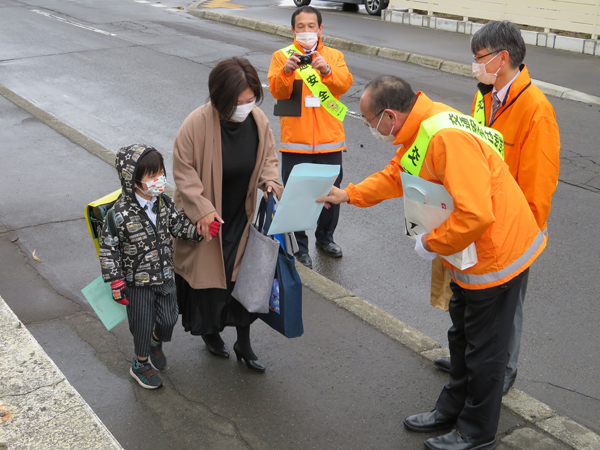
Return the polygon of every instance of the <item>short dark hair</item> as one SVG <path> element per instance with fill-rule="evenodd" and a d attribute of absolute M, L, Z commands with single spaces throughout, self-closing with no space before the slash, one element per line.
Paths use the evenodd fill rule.
<path fill-rule="evenodd" d="M 409 83 L 403 79 L 399 77 L 391 75 L 381 75 L 371 81 L 365 88 L 365 91 L 370 90 L 369 105 L 370 110 L 375 113 L 387 109 L 392 109 L 402 113 L 409 112 L 412 108 L 417 99 L 416 95 L 413 91 Z"/>
<path fill-rule="evenodd" d="M 313 7 L 309 6 L 303 6 L 298 8 L 297 8 L 292 15 L 291 20 L 291 24 L 292 28 L 295 28 L 295 20 L 297 16 L 301 13 L 316 14 L 319 28 L 322 24 L 322 18 L 321 14 L 319 10 Z"/>
<path fill-rule="evenodd" d="M 246 58 L 235 57 L 220 61 L 210 72 L 208 83 L 210 101 L 217 110 L 222 118 L 229 118 L 234 112 L 237 106 L 239 96 L 245 89 L 250 88 L 253 92 L 256 100 L 256 104 L 260 104 L 263 98 L 263 88 L 257 72 L 253 65 Z"/>
<path fill-rule="evenodd" d="M 525 58 L 526 52 L 526 46 L 520 30 L 515 24 L 509 21 L 490 21 L 473 35 L 471 42 L 471 49 L 474 54 L 483 49 L 487 49 L 491 52 L 498 52 L 505 50 L 509 53 L 511 64 L 513 68 L 519 67 Z"/>
<path fill-rule="evenodd" d="M 153 148 L 152 148 L 145 151 L 141 158 L 138 160 L 135 171 L 135 184 L 141 186 L 141 180 L 147 175 L 153 175 L 162 171 L 166 173 L 165 169 L 163 157 L 160 152 Z"/>

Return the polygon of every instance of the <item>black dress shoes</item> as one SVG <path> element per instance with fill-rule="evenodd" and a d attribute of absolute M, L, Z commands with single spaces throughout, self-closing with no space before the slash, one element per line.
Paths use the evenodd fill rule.
<path fill-rule="evenodd" d="M 505 376 L 503 390 L 503 396 L 504 396 L 509 392 L 510 388 L 514 385 L 517 375 L 517 371 L 515 371 L 512 375 L 508 376 Z"/>
<path fill-rule="evenodd" d="M 316 242 L 316 247 L 324 252 L 329 256 L 335 258 L 337 258 L 342 257 L 343 253 L 341 248 L 337 243 L 333 242 L 326 244 L 322 244 L 318 242 Z"/>
<path fill-rule="evenodd" d="M 251 360 L 244 356 L 237 342 L 236 342 L 233 347 L 236 357 L 238 361 L 243 360 L 246 364 L 249 369 L 254 371 L 261 372 L 265 372 L 266 367 L 257 360 Z"/>
<path fill-rule="evenodd" d="M 408 430 L 416 432 L 429 432 L 452 429 L 456 423 L 456 419 L 450 419 L 444 416 L 435 409 L 430 412 L 413 415 L 404 419 L 403 424 Z"/>
<path fill-rule="evenodd" d="M 308 253 L 301 253 L 299 252 L 294 255 L 297 261 L 299 262 L 310 269 L 312 269 L 312 260 Z"/>
<path fill-rule="evenodd" d="M 439 357 L 434 360 L 434 366 L 440 370 L 444 371 L 445 372 L 450 373 L 451 368 L 450 357 Z"/>
<path fill-rule="evenodd" d="M 447 434 L 433 438 L 427 439 L 424 443 L 425 448 L 428 450 L 490 450 L 496 447 L 496 438 L 474 439 L 468 436 L 461 434 L 458 430 L 454 430 Z"/>
<path fill-rule="evenodd" d="M 209 351 L 212 354 L 219 357 L 228 358 L 230 357 L 230 353 L 226 345 L 226 344 L 223 343 L 222 347 L 217 348 L 211 344 L 205 336 L 202 336 L 203 339 L 205 343 L 206 347 Z"/>

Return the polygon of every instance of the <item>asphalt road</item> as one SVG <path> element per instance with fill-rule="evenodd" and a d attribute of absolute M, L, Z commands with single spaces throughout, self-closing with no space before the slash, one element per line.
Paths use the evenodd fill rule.
<path fill-rule="evenodd" d="M 46 0 L 30 1 L 4 0 L 0 6 L 0 83 L 84 134 L 113 150 L 136 141 L 152 144 L 164 152 L 170 173 L 172 140 L 186 115 L 207 100 L 207 75 L 219 59 L 243 55 L 255 64 L 264 83 L 271 53 L 288 44 L 283 38 L 194 18 L 171 8 L 185 5 L 173 0 L 156 3 L 110 0 L 99 2 Z M 597 144 L 600 139 L 600 107 L 550 97 L 557 113 L 562 143 L 560 181 L 549 222 L 550 240 L 547 250 L 532 268 L 525 310 L 526 320 L 517 387 L 593 430 L 600 433 L 600 384 L 596 381 L 600 367 L 599 288 L 598 237 L 600 177 Z M 429 306 L 429 266 L 415 256 L 410 242 L 402 236 L 402 202 L 396 199 L 366 210 L 344 206 L 335 240 L 345 249 L 342 261 L 332 261 L 312 250 L 317 271 L 443 344 L 449 323 L 448 315 Z M 351 110 L 358 111 L 358 98 L 368 80 L 380 74 L 395 73 L 431 97 L 468 113 L 474 89 L 474 80 L 348 52 L 345 57 L 354 76 L 355 84 L 343 100 Z M 348 150 L 344 155 L 345 183 L 357 182 L 385 165 L 394 154 L 394 147 L 374 141 L 358 119 L 348 117 L 346 124 Z M 81 298 L 79 290 L 96 276 L 92 264 L 73 273 L 57 258 L 52 277 L 67 297 Z M 90 173 L 69 159 L 64 159 L 82 179 L 80 185 L 69 184 L 69 190 L 86 192 L 88 180 L 102 178 L 108 192 L 117 183 L 110 170 Z M 40 165 L 14 179 L 23 190 L 47 188 L 43 181 L 53 176 Z M 351 33 L 358 41 L 373 23 L 369 35 L 386 39 L 385 29 L 370 17 L 360 13 L 366 27 Z M 330 22 L 355 20 L 357 15 L 336 9 L 324 12 L 325 30 Z M 275 2 L 258 2 L 273 5 L 261 11 L 261 20 L 269 20 L 269 10 L 279 16 L 283 7 L 291 16 L 292 8 Z M 0 222 L 20 214 L 17 204 L 0 203 Z M 277 141 L 279 134 L 278 120 L 272 116 L 271 98 L 268 92 L 263 107 L 269 118 Z M 582 55 L 560 53 L 559 64 L 566 71 L 569 57 L 577 64 Z M 65 195 L 60 186 L 53 185 L 58 197 Z M 44 148 L 44 140 L 33 142 L 32 147 Z M 34 241 L 40 237 L 32 230 L 28 239 Z M 37 181 L 31 186 L 26 173 Z M 89 201 L 98 197 L 90 190 Z"/>

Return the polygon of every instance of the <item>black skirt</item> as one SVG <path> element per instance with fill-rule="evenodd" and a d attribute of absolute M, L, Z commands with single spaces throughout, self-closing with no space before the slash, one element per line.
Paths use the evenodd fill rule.
<path fill-rule="evenodd" d="M 248 326 L 256 319 L 255 315 L 248 312 L 231 294 L 235 284 L 231 279 L 239 244 L 248 221 L 245 205 L 249 182 L 255 166 L 258 146 L 258 132 L 254 118 L 250 114 L 244 123 L 221 121 L 222 157 L 223 164 L 222 215 L 223 223 L 220 230 L 223 248 L 223 253 L 227 285 L 226 289 L 211 288 L 207 289 L 194 289 L 179 274 L 175 276 L 179 308 L 184 329 L 194 335 L 212 334 L 220 332 L 227 326 Z"/>

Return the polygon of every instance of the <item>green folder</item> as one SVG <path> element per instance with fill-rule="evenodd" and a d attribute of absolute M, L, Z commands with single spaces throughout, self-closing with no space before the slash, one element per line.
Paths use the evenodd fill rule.
<path fill-rule="evenodd" d="M 103 282 L 102 275 L 92 282 L 81 291 L 100 319 L 107 329 L 110 330 L 124 320 L 127 316 L 126 306 L 116 303 L 113 299 L 110 284 Z"/>

